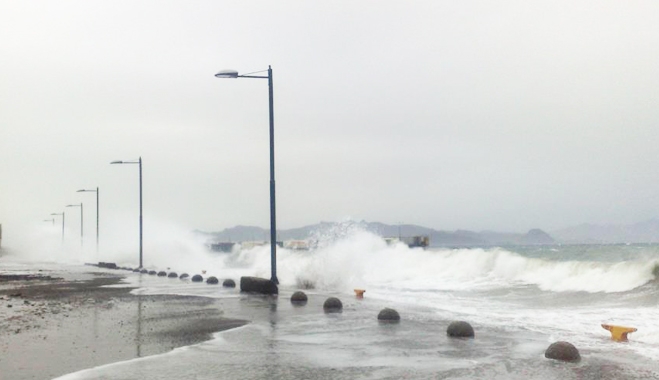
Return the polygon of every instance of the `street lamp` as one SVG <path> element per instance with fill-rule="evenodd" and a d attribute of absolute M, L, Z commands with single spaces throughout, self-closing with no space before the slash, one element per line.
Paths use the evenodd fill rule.
<path fill-rule="evenodd" d="M 97 186 L 95 190 L 84 190 L 86 189 L 77 190 L 77 192 L 92 192 L 96 193 L 96 252 L 98 256 L 99 240 L 99 189 Z"/>
<path fill-rule="evenodd" d="M 275 179 L 275 164 L 274 141 L 274 120 L 273 97 L 273 78 L 271 66 L 267 69 L 267 76 L 259 75 L 251 75 L 265 72 L 262 71 L 240 75 L 236 70 L 222 70 L 214 76 L 220 78 L 252 78 L 267 79 L 269 88 L 269 131 L 270 153 L 270 217 L 271 265 L 271 279 L 275 284 L 279 283 L 276 273 L 276 224 Z"/>
<path fill-rule="evenodd" d="M 80 227 L 81 233 L 81 248 L 83 245 L 83 204 L 82 202 L 79 204 L 72 204 L 65 206 L 68 207 L 80 207 L 81 211 L 80 217 L 81 217 Z"/>
<path fill-rule="evenodd" d="M 143 225 L 142 202 L 142 160 L 140 156 L 138 160 L 128 161 L 113 161 L 109 164 L 139 164 L 139 206 L 140 210 L 139 215 L 139 267 L 142 268 L 143 266 Z"/>
<path fill-rule="evenodd" d="M 53 218 L 49 219 L 42 220 L 45 222 L 52 222 L 52 224 L 54 227 L 55 219 Z"/>
<path fill-rule="evenodd" d="M 52 213 L 50 214 L 54 216 L 58 215 L 57 216 L 61 215 L 62 217 L 62 244 L 64 243 L 64 239 L 65 223 L 65 213 L 63 212 L 61 213 Z"/>

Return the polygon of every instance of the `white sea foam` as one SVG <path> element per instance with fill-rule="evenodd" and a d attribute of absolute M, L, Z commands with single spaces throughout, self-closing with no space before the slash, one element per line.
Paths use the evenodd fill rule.
<path fill-rule="evenodd" d="M 312 252 L 296 252 L 278 249 L 278 277 L 284 286 L 294 286 L 305 281 L 314 282 L 317 288 L 328 291 L 348 292 L 355 287 L 392 286 L 413 290 L 468 290 L 525 285 L 533 285 L 544 291 L 559 292 L 622 292 L 634 289 L 653 279 L 652 269 L 659 263 L 658 259 L 644 259 L 616 262 L 582 261 L 562 261 L 539 258 L 530 258 L 501 248 L 485 249 L 445 249 L 433 250 L 411 249 L 402 244 L 388 246 L 379 236 L 363 231 L 357 231 L 345 238 Z M 269 267 L 269 249 L 261 247 L 239 254 L 232 263 L 251 268 L 255 272 L 267 276 Z M 224 266 L 233 264 L 224 261 Z"/>

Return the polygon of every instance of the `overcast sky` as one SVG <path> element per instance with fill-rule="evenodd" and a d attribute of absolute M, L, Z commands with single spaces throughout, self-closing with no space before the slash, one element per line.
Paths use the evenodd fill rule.
<path fill-rule="evenodd" d="M 110 161 L 143 158 L 145 223 L 172 223 L 187 229 L 214 231 L 239 224 L 269 227 L 268 89 L 266 80 L 213 78 L 220 69 L 234 69 L 244 73 L 273 68 L 276 142 L 277 221 L 280 229 L 349 218 L 395 224 L 401 222 L 446 230 L 463 229 L 523 232 L 535 226 L 549 231 L 581 223 L 631 223 L 659 216 L 659 1 L 646 1 L 166 1 L 0 1 L 0 219 L 6 235 L 39 224 L 69 203 L 85 202 L 85 229 L 94 230 L 94 194 L 76 194 L 76 189 L 101 187 L 101 223 L 136 222 L 138 209 L 138 165 L 109 165 Z M 77 210 L 68 208 L 66 222 L 77 223 Z"/>

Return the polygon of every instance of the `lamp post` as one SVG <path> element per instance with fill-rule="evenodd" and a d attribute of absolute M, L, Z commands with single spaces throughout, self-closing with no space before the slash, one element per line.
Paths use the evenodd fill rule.
<path fill-rule="evenodd" d="M 99 240 L 99 189 L 97 186 L 95 190 L 84 190 L 86 189 L 77 190 L 77 192 L 92 192 L 96 193 L 96 252 L 98 256 Z"/>
<path fill-rule="evenodd" d="M 61 213 L 51 213 L 51 215 L 55 216 L 55 215 L 59 216 L 60 214 L 62 217 L 62 244 L 64 243 L 64 239 L 65 223 L 65 213 L 63 212 Z"/>
<path fill-rule="evenodd" d="M 53 218 L 49 219 L 42 220 L 45 222 L 52 222 L 52 224 L 54 227 L 55 219 Z"/>
<path fill-rule="evenodd" d="M 240 75 L 236 70 L 224 70 L 214 75 L 219 78 L 256 78 L 268 80 L 269 94 L 269 132 L 270 154 L 270 230 L 271 252 L 271 279 L 275 284 L 279 283 L 276 273 L 276 213 L 275 190 L 275 164 L 274 141 L 274 120 L 273 97 L 273 78 L 271 66 L 269 66 L 267 72 L 267 76 L 259 75 L 251 75 L 261 73 L 264 71 Z"/>
<path fill-rule="evenodd" d="M 142 198 L 142 160 L 139 156 L 138 160 L 128 161 L 113 161 L 109 164 L 139 164 L 139 267 L 142 268 L 143 266 L 143 229 Z"/>
<path fill-rule="evenodd" d="M 83 245 L 83 204 L 82 202 L 79 204 L 72 204 L 65 206 L 68 207 L 80 207 L 81 211 L 80 218 L 81 219 L 80 223 L 81 241 L 81 248 Z"/>

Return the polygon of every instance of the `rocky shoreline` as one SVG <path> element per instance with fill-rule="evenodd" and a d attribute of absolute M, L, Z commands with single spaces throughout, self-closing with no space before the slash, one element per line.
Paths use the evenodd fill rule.
<path fill-rule="evenodd" d="M 218 300 L 202 297 L 163 295 L 144 296 L 130 294 L 132 288 L 119 286 L 122 282 L 123 276 L 105 272 L 95 272 L 91 267 L 89 272 L 75 276 L 65 272 L 43 271 L 29 274 L 19 273 L 0 273 L 0 373 L 12 379 L 48 379 L 79 370 L 118 361 L 167 352 L 175 348 L 198 343 L 210 339 L 215 332 L 244 325 L 246 321 L 225 318 Z"/>

